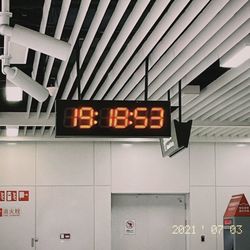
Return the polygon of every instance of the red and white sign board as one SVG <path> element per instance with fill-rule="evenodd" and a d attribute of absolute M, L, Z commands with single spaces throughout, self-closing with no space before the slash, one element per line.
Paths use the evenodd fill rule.
<path fill-rule="evenodd" d="M 5 191 L 0 191 L 0 201 L 5 201 Z"/>
<path fill-rule="evenodd" d="M 16 190 L 14 191 L 0 191 L 0 202 L 5 202 L 3 201 L 12 202 L 21 201 L 21 202 L 25 201 L 29 201 L 29 191 L 25 190 L 16 191 Z"/>
<path fill-rule="evenodd" d="M 18 194 L 18 200 L 21 201 L 29 201 L 29 191 L 19 191 Z"/>
<path fill-rule="evenodd" d="M 6 201 L 17 201 L 17 191 L 6 191 Z"/>
<path fill-rule="evenodd" d="M 250 216 L 250 207 L 248 202 L 244 194 L 241 194 L 237 195 L 233 195 L 229 203 L 225 213 L 224 216 L 225 217 L 237 217 L 246 216 Z"/>

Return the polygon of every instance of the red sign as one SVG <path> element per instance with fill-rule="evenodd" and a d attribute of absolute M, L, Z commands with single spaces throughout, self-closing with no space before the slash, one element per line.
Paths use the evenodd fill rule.
<path fill-rule="evenodd" d="M 0 201 L 5 201 L 5 191 L 0 191 Z"/>
<path fill-rule="evenodd" d="M 224 217 L 232 217 L 237 216 L 235 217 L 246 216 L 250 216 L 250 207 L 246 198 L 244 194 L 238 194 L 240 195 L 236 195 L 232 196 L 231 200 L 230 201 L 226 211 L 224 215 Z"/>
<path fill-rule="evenodd" d="M 18 194 L 18 200 L 21 201 L 29 201 L 29 191 L 19 191 Z"/>
<path fill-rule="evenodd" d="M 3 211 L 1 207 L 0 209 L 0 217 L 4 216 L 3 215 Z"/>
<path fill-rule="evenodd" d="M 17 201 L 17 191 L 6 191 L 6 200 L 9 201 Z"/>

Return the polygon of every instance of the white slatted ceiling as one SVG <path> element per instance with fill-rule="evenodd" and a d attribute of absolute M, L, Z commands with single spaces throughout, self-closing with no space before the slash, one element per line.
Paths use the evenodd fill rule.
<path fill-rule="evenodd" d="M 160 0 L 155 2 L 139 29 L 123 52 L 94 98 L 99 99 L 134 100 L 143 98 L 144 86 L 144 59 L 150 52 L 149 63 L 149 95 L 151 100 L 166 99 L 166 92 L 171 89 L 171 96 L 175 95 L 178 90 L 176 83 L 181 80 L 183 88 L 202 72 L 222 56 L 241 40 L 249 34 L 249 1 L 245 0 L 232 1 L 228 0 L 199 0 L 187 1 L 179 0 L 173 1 L 170 7 L 141 48 L 135 55 L 131 61 L 127 64 L 132 55 L 169 3 L 169 0 Z M 250 89 L 249 85 L 250 77 L 250 60 L 238 68 L 230 70 L 212 83 L 201 92 L 200 96 L 193 100 L 183 107 L 183 120 L 191 119 L 205 121 L 229 121 L 249 122 Z M 84 99 L 91 98 L 101 80 L 106 73 L 150 1 L 136 1 L 135 6 L 101 65 L 88 90 L 84 95 Z M 81 90 L 83 90 L 103 52 L 129 4 L 130 0 L 123 1 L 119 0 L 106 29 L 95 50 L 81 79 Z M 250 127 L 193 127 L 191 136 L 200 137 L 249 137 Z M 101 22 L 110 3 L 110 0 L 101 0 L 99 4 L 97 10 L 85 37 L 80 52 L 80 64 L 82 65 Z M 73 49 L 90 4 L 91 0 L 82 0 L 69 41 Z M 55 37 L 60 39 L 71 2 L 70 0 L 64 0 L 55 33 Z M 35 135 L 48 136 L 54 136 L 54 126 L 48 127 L 43 126 L 38 130 L 34 126 L 31 130 L 25 126 L 22 132 L 25 136 Z M 75 63 L 62 95 L 62 99 L 67 99 L 77 76 Z M 42 19 L 40 28 L 40 32 L 45 33 L 50 8 L 51 0 L 45 0 Z M 53 66 L 54 58 L 50 57 L 46 69 L 43 85 L 46 86 Z M 60 87 L 68 61 L 62 63 L 59 69 L 57 79 Z M 40 53 L 36 52 L 33 67 L 32 78 L 36 78 L 40 56 Z M 49 119 L 56 98 L 51 96 L 46 113 Z M 27 119 L 30 115 L 32 98 L 29 97 L 27 105 Z M 40 116 L 42 104 L 38 104 L 37 117 Z M 178 16 L 185 7 L 187 8 L 177 20 Z M 122 70 L 127 63 L 126 68 L 122 73 Z M 76 92 L 73 98 L 77 99 Z M 175 112 L 172 118 L 176 118 Z"/>

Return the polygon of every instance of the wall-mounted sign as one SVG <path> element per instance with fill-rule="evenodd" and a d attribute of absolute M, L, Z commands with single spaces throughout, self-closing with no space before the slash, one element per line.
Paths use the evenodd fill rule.
<path fill-rule="evenodd" d="M 20 212 L 21 212 L 20 208 L 10 208 L 12 209 L 8 209 L 8 216 L 20 216 Z"/>
<path fill-rule="evenodd" d="M 0 201 L 5 201 L 5 191 L 0 191 Z"/>
<path fill-rule="evenodd" d="M 6 191 L 6 201 L 17 201 L 17 191 Z"/>
<path fill-rule="evenodd" d="M 134 220 L 125 220 L 125 234 L 128 235 L 135 235 L 136 233 L 136 221 Z"/>
<path fill-rule="evenodd" d="M 56 137 L 81 137 L 85 136 L 110 137 L 170 137 L 170 104 L 166 101 L 92 101 L 78 101 L 74 100 L 70 101 L 64 100 L 58 100 L 56 103 Z"/>
<path fill-rule="evenodd" d="M 21 202 L 25 201 L 29 201 L 29 191 L 27 190 L 22 190 L 18 191 L 14 190 L 15 191 L 11 190 L 12 191 L 0 191 L 0 201 L 3 202 L 7 201 L 8 202 L 14 202 L 21 201 Z"/>
<path fill-rule="evenodd" d="M 21 209 L 19 208 L 0 208 L 0 217 L 16 217 L 21 215 Z"/>
<path fill-rule="evenodd" d="M 67 240 L 69 240 L 71 238 L 71 234 L 69 233 L 61 233 L 60 235 L 60 239 Z"/>
<path fill-rule="evenodd" d="M 18 194 L 18 200 L 21 201 L 29 201 L 29 191 L 19 191 Z"/>

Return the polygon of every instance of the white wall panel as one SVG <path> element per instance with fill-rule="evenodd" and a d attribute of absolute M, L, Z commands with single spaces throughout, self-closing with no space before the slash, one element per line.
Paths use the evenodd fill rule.
<path fill-rule="evenodd" d="M 34 143 L 9 143 L 1 142 L 0 145 L 0 185 L 35 185 L 35 152 L 36 148 Z"/>
<path fill-rule="evenodd" d="M 95 170 L 95 185 L 111 185 L 111 156 L 110 143 L 108 142 L 95 142 L 94 145 L 94 154 L 95 160 L 94 158 Z"/>
<path fill-rule="evenodd" d="M 171 158 L 166 157 L 162 158 L 161 153 L 160 144 L 156 143 L 135 143 L 131 144 L 123 143 L 112 143 L 112 192 L 115 193 L 189 193 L 189 151 L 185 150 L 176 155 L 175 157 Z"/>
<path fill-rule="evenodd" d="M 93 187 L 37 187 L 37 213 L 36 211 L 37 228 L 36 233 L 39 240 L 37 244 L 37 250 L 46 250 L 50 249 L 57 250 L 66 250 L 70 249 L 79 250 L 94 250 L 94 198 Z M 67 240 L 60 240 L 60 233 L 71 233 L 71 239 Z"/>
<path fill-rule="evenodd" d="M 95 187 L 95 250 L 111 250 L 111 187 L 105 187 L 97 186 L 99 187 Z"/>
<path fill-rule="evenodd" d="M 51 249 L 46 244 L 53 246 L 53 250 L 60 249 L 77 249 L 100 250 L 110 250 L 110 186 L 112 181 L 112 193 L 188 193 L 190 184 L 190 207 L 191 219 L 190 224 L 197 226 L 205 225 L 206 243 L 200 243 L 200 232 L 190 238 L 191 250 L 209 249 L 223 250 L 223 241 L 222 234 L 218 236 L 216 249 L 216 237 L 209 231 L 211 225 L 216 224 L 221 225 L 224 212 L 231 196 L 235 194 L 245 193 L 250 202 L 250 146 L 238 147 L 231 143 L 208 144 L 202 143 L 191 144 L 190 151 L 186 150 L 171 158 L 162 158 L 159 143 L 138 143 L 74 142 L 40 142 L 36 143 L 26 142 L 9 143 L 1 142 L 0 147 L 0 186 L 14 188 L 33 185 L 37 184 L 37 224 L 38 228 L 37 232 L 39 240 L 37 250 Z M 22 219 L 12 218 L 5 227 L 5 218 L 0 220 L 0 249 L 9 250 L 17 249 L 16 244 L 22 249 L 26 249 L 27 241 L 29 246 L 34 229 L 34 207 L 27 209 Z M 72 241 L 59 241 L 59 235 L 61 231 L 72 232 Z M 34 187 L 26 187 L 32 189 L 32 201 L 34 201 Z M 28 225 L 28 229 L 24 228 L 23 218 Z M 14 244 L 6 245 L 3 238 Z M 51 187 L 41 187 L 41 185 L 51 185 Z M 35 171 L 37 180 L 35 184 Z M 4 207 L 1 202 L 0 207 Z"/>
<path fill-rule="evenodd" d="M 218 143 L 216 146 L 216 170 L 217 186 L 239 186 L 250 185 L 250 144 L 244 147 L 240 147 L 236 144 L 222 143 Z"/>
<path fill-rule="evenodd" d="M 74 143 L 58 142 L 48 143 L 38 143 L 37 148 L 37 184 L 40 185 L 93 185 L 93 143 L 73 142 Z"/>
<path fill-rule="evenodd" d="M 35 235 L 35 187 L 27 187 L 23 186 L 13 187 L 8 186 L 8 187 L 1 186 L 0 189 L 2 191 L 14 191 L 29 190 L 29 201 L 24 201 L 0 202 L 0 208 L 4 210 L 7 209 L 8 211 L 8 216 L 0 217 L 0 250 L 27 250 L 31 249 L 31 240 Z M 17 215 L 15 209 L 20 209 L 20 216 L 10 216 L 10 209 Z"/>
<path fill-rule="evenodd" d="M 214 143 L 192 143 L 190 146 L 190 185 L 200 185 L 204 186 L 209 185 L 215 185 L 215 154 Z"/>
<path fill-rule="evenodd" d="M 220 225 L 224 224 L 223 223 L 223 218 L 224 214 L 232 195 L 235 195 L 244 193 L 249 203 L 250 201 L 250 184 L 249 182 L 249 186 L 241 187 L 218 187 L 217 190 L 217 223 Z M 218 237 L 217 250 L 223 250 L 223 236 L 221 233 Z"/>
<path fill-rule="evenodd" d="M 211 227 L 216 224 L 216 214 L 215 191 L 215 187 L 190 187 L 190 224 L 195 226 L 196 232 L 195 234 L 190 235 L 190 249 L 193 250 L 216 250 L 216 234 L 211 234 Z M 201 242 L 201 235 L 205 235 L 205 242 Z"/>

